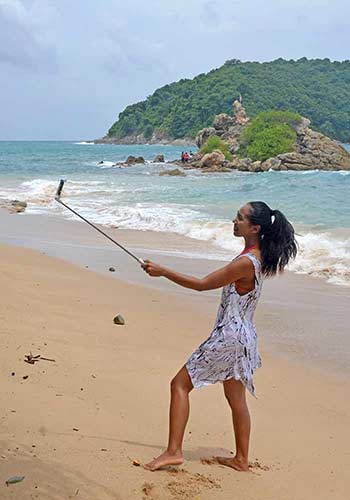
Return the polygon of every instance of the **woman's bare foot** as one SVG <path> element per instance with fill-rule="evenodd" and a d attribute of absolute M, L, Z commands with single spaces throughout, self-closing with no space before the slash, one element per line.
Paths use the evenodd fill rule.
<path fill-rule="evenodd" d="M 248 462 L 243 462 L 235 457 L 231 458 L 227 457 L 223 457 L 217 456 L 218 457 L 214 457 L 217 462 L 222 465 L 230 467 L 238 471 L 242 471 L 247 472 L 249 471 L 249 467 Z"/>
<path fill-rule="evenodd" d="M 152 461 L 144 465 L 144 468 L 151 471 L 155 471 L 163 467 L 170 465 L 181 465 L 183 462 L 183 456 L 181 452 L 175 454 L 171 454 L 167 451 L 166 451 Z"/>

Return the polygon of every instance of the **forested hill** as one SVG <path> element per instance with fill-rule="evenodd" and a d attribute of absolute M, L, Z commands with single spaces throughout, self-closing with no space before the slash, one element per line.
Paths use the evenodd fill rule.
<path fill-rule="evenodd" d="M 183 79 L 158 89 L 144 101 L 129 106 L 120 114 L 118 119 L 108 132 L 108 136 L 120 139 L 140 135 L 146 140 L 161 136 L 172 138 L 194 137 L 199 130 L 212 124 L 215 114 L 224 113 L 232 114 L 232 103 L 241 93 L 248 116 L 253 117 L 262 111 L 272 109 L 293 111 L 311 119 L 311 127 L 335 139 L 345 142 L 350 141 L 350 61 L 332 62 L 328 59 L 309 60 L 305 58 L 296 61 L 280 59 L 264 63 L 229 60 L 222 66 L 205 74 L 201 74 L 192 79 Z"/>

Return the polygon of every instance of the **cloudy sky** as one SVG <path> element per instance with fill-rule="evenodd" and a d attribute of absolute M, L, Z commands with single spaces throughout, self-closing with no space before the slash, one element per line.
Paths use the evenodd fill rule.
<path fill-rule="evenodd" d="M 126 105 L 142 100 L 162 85 L 219 67 L 228 59 L 267 61 L 282 57 L 288 59 L 328 57 L 333 60 L 349 59 L 350 35 L 349 25 L 350 9 L 348 0 L 209 0 L 61 0 L 0 0 L 0 140 L 75 140 L 102 137 Z"/>

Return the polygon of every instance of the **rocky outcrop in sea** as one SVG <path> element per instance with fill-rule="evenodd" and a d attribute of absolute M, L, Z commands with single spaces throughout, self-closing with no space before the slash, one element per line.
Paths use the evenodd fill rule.
<path fill-rule="evenodd" d="M 310 120 L 304 118 L 294 127 L 297 137 L 293 151 L 270 158 L 262 162 L 258 161 L 253 161 L 249 158 L 239 158 L 236 154 L 239 148 L 242 133 L 250 121 L 240 101 L 234 101 L 233 106 L 233 116 L 222 114 L 215 116 L 213 126 L 203 129 L 197 134 L 196 141 L 198 148 L 202 146 L 211 135 L 217 135 L 229 145 L 229 150 L 233 155 L 233 160 L 229 162 L 219 150 L 203 155 L 197 153 L 190 161 L 191 167 L 201 168 L 206 171 L 225 171 L 235 169 L 243 171 L 258 172 L 274 170 L 350 170 L 350 154 L 343 148 L 341 144 L 320 133 L 310 129 Z"/>
<path fill-rule="evenodd" d="M 10 213 L 24 213 L 27 206 L 27 203 L 23 201 L 15 200 L 4 199 L 0 199 L 0 208 L 5 209 Z"/>

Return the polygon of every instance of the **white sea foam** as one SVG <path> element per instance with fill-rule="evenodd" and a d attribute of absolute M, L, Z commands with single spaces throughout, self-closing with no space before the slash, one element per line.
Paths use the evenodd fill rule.
<path fill-rule="evenodd" d="M 330 282 L 350 286 L 350 238 L 340 238 L 329 232 L 308 232 L 298 237 L 299 248 L 298 255 L 295 261 L 290 264 L 289 269 L 295 272 L 325 278 Z"/>
<path fill-rule="evenodd" d="M 82 141 L 80 142 L 76 142 L 73 144 L 80 145 L 95 145 L 95 143 L 94 142 Z"/>
<path fill-rule="evenodd" d="M 102 160 L 103 163 L 98 162 L 94 164 L 101 168 L 105 168 L 116 167 L 115 162 L 110 161 Z"/>
<path fill-rule="evenodd" d="M 308 175 L 320 172 L 320 170 L 318 169 L 312 169 L 314 170 L 300 171 L 301 172 L 291 170 L 290 172 L 292 172 L 296 173 L 296 172 L 300 175 Z"/>
<path fill-rule="evenodd" d="M 302 274 L 307 274 L 316 277 L 324 278 L 330 283 L 346 286 L 350 286 L 350 233 L 346 239 L 339 235 L 337 236 L 329 232 L 315 232 L 309 231 L 297 237 L 299 248 L 297 258 L 289 264 L 288 269 L 291 271 Z M 232 224 L 218 223 L 206 223 L 200 226 L 193 225 L 185 235 L 191 237 L 205 240 L 235 254 L 240 250 L 242 242 L 236 238 L 232 240 Z"/>
<path fill-rule="evenodd" d="M 208 245 L 204 245 L 203 256 L 214 258 L 227 254 L 227 259 L 235 255 L 241 250 L 242 240 L 232 237 L 232 222 L 221 219 L 213 219 L 210 215 L 205 213 L 203 206 L 187 203 L 130 203 L 130 188 L 128 183 L 114 182 L 100 178 L 100 180 L 72 180 L 66 182 L 63 196 L 73 208 L 93 222 L 108 225 L 117 225 L 122 228 L 175 233 L 211 244 L 212 250 L 208 256 Z M 327 231 L 315 225 L 297 229 L 299 248 L 297 259 L 288 266 L 291 271 L 324 278 L 330 283 L 350 286 L 350 229 Z M 23 199 L 28 202 L 28 213 L 52 213 L 59 214 L 66 218 L 75 218 L 71 213 L 53 201 L 58 182 L 40 178 L 20 183 L 20 187 L 1 186 L 0 197 Z M 168 186 L 154 186 L 142 185 L 137 187 L 133 186 L 132 193 L 154 192 L 156 197 L 158 192 L 167 193 Z"/>
<path fill-rule="evenodd" d="M 15 193 L 14 191 L 11 187 L 1 186 L 0 193 L 0 199 L 18 199 L 19 195 L 18 197 L 17 191 L 17 189 Z"/>
<path fill-rule="evenodd" d="M 210 220 L 195 209 L 196 207 L 172 204 L 137 204 L 133 206 L 117 206 L 113 202 L 108 206 L 101 206 L 97 200 L 89 214 L 85 213 L 85 216 L 92 218 L 95 222 L 108 225 L 117 225 L 121 228 L 175 233 L 198 240 L 209 242 L 212 247 L 217 247 L 220 255 L 226 254 L 228 259 L 241 251 L 242 241 L 232 236 L 232 223 L 221 220 Z M 301 235 L 297 237 L 299 250 L 296 260 L 289 265 L 288 269 L 294 272 L 324 278 L 330 283 L 350 286 L 350 236 L 349 231 L 345 231 L 345 235 L 339 235 L 328 232 L 320 232 L 315 226 L 314 230 L 308 228 L 305 232 L 299 231 Z M 214 259 L 217 255 L 214 250 L 209 256 Z M 81 211 L 87 210 L 82 204 Z"/>
<path fill-rule="evenodd" d="M 33 179 L 35 180 L 23 182 L 20 187 L 25 199 L 28 203 L 32 203 L 42 205 L 46 205 L 52 201 L 58 186 L 58 182 L 42 179 Z"/>
<path fill-rule="evenodd" d="M 349 175 L 350 173 L 350 171 L 348 170 L 333 170 L 335 171 L 324 170 L 314 169 L 316 170 L 312 170 L 302 171 L 300 172 L 291 170 L 286 172 L 292 172 L 299 175 L 308 175 L 318 173 L 316 174 L 336 175 Z"/>

